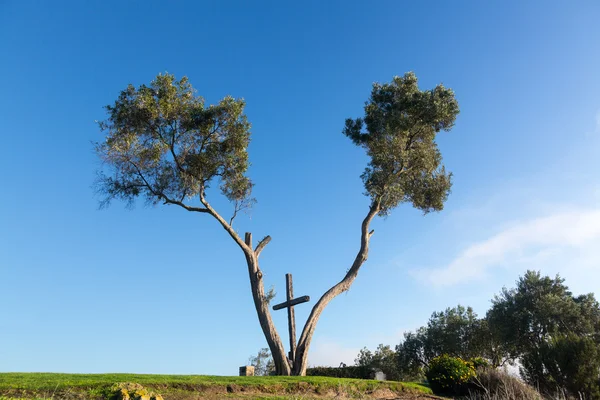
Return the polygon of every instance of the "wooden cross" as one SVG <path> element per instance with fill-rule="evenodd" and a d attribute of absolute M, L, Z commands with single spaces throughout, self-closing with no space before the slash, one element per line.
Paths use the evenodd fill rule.
<path fill-rule="evenodd" d="M 273 306 L 273 310 L 277 310 L 287 308 L 288 310 L 288 321 L 290 345 L 289 359 L 293 364 L 296 350 L 296 342 L 295 321 L 294 306 L 311 300 L 309 296 L 304 296 L 293 299 L 293 291 L 292 276 L 289 272 L 286 276 L 286 289 L 287 301 Z"/>

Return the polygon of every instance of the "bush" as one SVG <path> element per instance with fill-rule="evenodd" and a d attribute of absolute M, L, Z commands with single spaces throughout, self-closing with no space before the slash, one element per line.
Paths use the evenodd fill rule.
<path fill-rule="evenodd" d="M 481 369 L 485 369 L 490 367 L 490 363 L 485 359 L 481 357 L 476 357 L 471 359 L 467 362 L 477 371 Z"/>
<path fill-rule="evenodd" d="M 307 376 L 317 376 L 332 377 L 343 378 L 366 379 L 374 379 L 374 372 L 372 368 L 368 366 L 344 366 L 342 367 L 319 367 L 309 368 L 305 371 Z"/>
<path fill-rule="evenodd" d="M 446 355 L 442 355 L 431 360 L 426 373 L 426 377 L 432 390 L 436 394 L 465 394 L 468 390 L 467 383 L 476 376 L 475 369 L 472 364 L 457 357 L 453 357 Z"/>

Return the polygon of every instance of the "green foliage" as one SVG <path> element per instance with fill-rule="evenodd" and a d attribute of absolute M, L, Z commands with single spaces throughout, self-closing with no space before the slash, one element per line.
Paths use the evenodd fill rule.
<path fill-rule="evenodd" d="M 428 322 L 426 330 L 427 334 L 426 347 L 426 352 L 432 355 L 436 355 L 446 354 L 467 359 L 480 355 L 481 351 L 476 340 L 476 336 L 478 332 L 478 325 L 479 321 L 476 314 L 471 307 L 464 307 L 459 305 L 454 308 L 448 308 L 442 312 L 434 312 Z"/>
<path fill-rule="evenodd" d="M 441 210 L 451 188 L 451 174 L 447 173 L 442 163 L 442 157 L 435 141 L 436 135 L 442 130 L 448 131 L 453 127 L 459 108 L 452 90 L 440 85 L 431 90 L 420 91 L 415 74 L 410 72 L 401 77 L 394 77 L 391 83 L 373 85 L 370 100 L 365 104 L 365 118 L 347 119 L 344 132 L 355 144 L 365 148 L 370 159 L 369 164 L 362 176 L 367 194 L 372 200 L 380 205 L 380 215 L 386 215 L 402 202 L 411 202 L 413 206 L 425 212 Z"/>
<path fill-rule="evenodd" d="M 491 329 L 501 340 L 510 351 L 512 357 L 520 361 L 522 378 L 545 393 L 561 391 L 576 397 L 582 396 L 588 399 L 600 399 L 600 306 L 592 294 L 574 297 L 561 278 L 542 277 L 539 272 L 528 271 L 525 275 L 517 281 L 517 287 L 509 290 L 505 288 L 493 301 L 493 305 L 487 316 Z"/>
<path fill-rule="evenodd" d="M 465 359 L 471 359 L 478 357 L 490 358 L 491 341 L 488 337 L 487 325 L 484 320 L 479 319 L 472 308 L 460 306 L 449 308 L 442 312 L 434 312 L 428 322 L 427 326 L 419 328 L 416 332 L 408 332 L 404 334 L 404 341 L 396 347 L 396 359 L 398 372 L 403 379 L 420 377 L 432 359 L 444 354 Z"/>
<path fill-rule="evenodd" d="M 490 362 L 485 359 L 481 357 L 475 357 L 467 361 L 471 365 L 472 365 L 475 370 L 483 369 L 491 367 L 490 366 Z"/>
<path fill-rule="evenodd" d="M 454 357 L 447 355 L 442 355 L 432 359 L 426 372 L 426 376 L 432 390 L 437 394 L 461 394 L 465 392 L 467 388 L 467 383 L 476 376 L 476 371 L 472 364 L 463 360 L 458 357 Z"/>
<path fill-rule="evenodd" d="M 255 366 L 255 376 L 266 376 L 273 375 L 275 371 L 275 364 L 269 349 L 267 348 L 263 348 L 259 350 L 257 355 L 249 358 L 249 365 Z"/>
<path fill-rule="evenodd" d="M 600 306 L 592 294 L 574 296 L 559 276 L 554 278 L 542 276 L 539 272 L 528 271 L 517 282 L 516 289 L 502 289 L 501 294 L 495 297 L 485 319 L 479 319 L 473 311 L 460 306 L 433 314 L 426 327 L 405 334 L 405 340 L 396 347 L 398 370 L 403 379 L 419 377 L 429 366 L 431 371 L 432 361 L 442 354 L 463 359 L 476 370 L 488 373 L 493 390 L 486 392 L 485 397 L 495 391 L 510 390 L 515 394 L 512 398 L 518 399 L 527 390 L 529 398 L 540 398 L 538 394 L 528 388 L 522 388 L 510 379 L 504 379 L 491 371 L 507 362 L 519 362 L 521 376 L 528 384 L 549 396 L 559 393 L 566 398 L 600 399 Z"/>
<path fill-rule="evenodd" d="M 398 366 L 396 360 L 396 352 L 387 345 L 379 344 L 374 353 L 365 348 L 360 351 L 355 360 L 355 364 L 358 366 L 370 367 L 373 371 L 382 371 L 386 376 L 387 380 L 400 380 L 400 375 L 398 371 Z"/>
<path fill-rule="evenodd" d="M 141 385 L 137 383 L 131 382 L 123 382 L 121 383 L 117 383 L 112 386 L 106 397 L 110 400 L 163 400 L 162 395 L 149 390 Z"/>
<path fill-rule="evenodd" d="M 338 367 L 317 367 L 307 368 L 306 373 L 307 376 L 313 376 L 332 377 L 341 378 L 364 379 L 373 379 L 374 375 L 373 369 L 369 366 L 364 365 L 360 366 L 344 366 Z"/>
<path fill-rule="evenodd" d="M 110 171 L 108 175 L 100 170 L 97 185 L 98 191 L 105 195 L 105 204 L 115 197 L 131 204 L 139 195 L 152 204 L 161 202 L 176 204 L 202 195 L 213 181 L 218 181 L 222 194 L 236 204 L 236 209 L 249 207 L 253 201 L 251 197 L 252 182 L 245 176 L 249 164 L 247 150 L 250 138 L 250 126 L 244 114 L 244 101 L 227 96 L 217 104 L 206 106 L 203 99 L 197 95 L 186 77 L 177 81 L 172 74 L 157 75 L 149 86 L 142 85 L 137 88 L 131 85 L 121 92 L 114 104 L 106 106 L 108 118 L 98 124 L 106 136 L 105 141 L 96 144 L 96 152 Z"/>
<path fill-rule="evenodd" d="M 396 351 L 397 369 L 402 379 L 419 380 L 424 378 L 424 374 L 425 368 L 432 357 L 425 353 L 425 342 L 427 341 L 426 328 L 422 327 L 415 332 L 405 332 L 403 342 L 396 346 Z"/>
<path fill-rule="evenodd" d="M 274 285 L 272 285 L 269 290 L 265 293 L 265 301 L 268 303 L 266 304 L 270 304 L 272 300 L 276 297 L 277 293 L 276 293 Z"/>
<path fill-rule="evenodd" d="M 581 396 L 587 399 L 600 399 L 600 346 L 590 337 L 580 336 L 572 334 L 557 335 L 540 345 L 538 349 L 524 353 L 521 359 L 521 373 L 525 380 L 531 383 L 535 382 L 542 392 L 549 394 L 559 391 L 577 397 Z"/>

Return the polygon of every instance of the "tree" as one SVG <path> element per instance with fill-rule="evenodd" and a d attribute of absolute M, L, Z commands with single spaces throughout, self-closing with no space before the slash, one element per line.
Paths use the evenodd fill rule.
<path fill-rule="evenodd" d="M 578 397 L 580 392 L 585 398 L 600 399 L 600 306 L 592 294 L 574 297 L 560 276 L 553 278 L 541 276 L 540 272 L 529 271 L 517 281 L 516 289 L 505 289 L 493 301 L 492 308 L 488 311 L 487 318 L 491 329 L 510 351 L 510 356 L 520 362 L 522 377 L 530 384 L 537 387 L 543 392 L 552 393 L 560 389 Z"/>
<path fill-rule="evenodd" d="M 360 351 L 355 360 L 355 365 L 372 368 L 374 370 L 383 372 L 386 376 L 386 380 L 399 380 L 399 376 L 397 368 L 396 357 L 395 351 L 391 349 L 389 345 L 380 344 L 373 353 L 365 347 Z"/>
<path fill-rule="evenodd" d="M 425 343 L 427 340 L 427 332 L 425 327 L 421 327 L 415 332 L 405 332 L 403 342 L 396 346 L 397 369 L 401 377 L 401 380 L 414 381 L 420 380 L 424 378 L 424 369 L 428 366 L 429 362 L 433 357 L 425 353 Z"/>
<path fill-rule="evenodd" d="M 448 308 L 442 312 L 434 312 L 429 321 L 427 327 L 427 331 L 426 352 L 435 357 L 444 354 L 465 359 L 469 359 L 481 355 L 481 349 L 478 348 L 476 338 L 478 327 L 478 320 L 477 315 L 471 307 L 464 307 L 459 305 L 454 308 Z"/>
<path fill-rule="evenodd" d="M 250 126 L 244 113 L 245 101 L 226 97 L 216 105 L 205 106 L 203 99 L 197 96 L 186 77 L 178 81 L 171 75 L 158 75 L 149 86 L 143 85 L 138 88 L 129 85 L 112 105 L 107 106 L 108 118 L 99 124 L 107 139 L 96 145 L 96 151 L 112 174 L 99 173 L 98 190 L 105 195 L 103 205 L 115 198 L 131 203 L 140 196 L 151 204 L 175 205 L 191 212 L 207 215 L 215 219 L 241 250 L 246 260 L 253 298 L 259 321 L 275 363 L 276 373 L 280 375 L 305 375 L 310 344 L 321 314 L 331 300 L 349 289 L 368 255 L 372 221 L 377 215 L 385 216 L 401 203 L 408 202 L 425 213 L 441 210 L 451 188 L 451 175 L 446 173 L 435 139 L 438 132 L 451 129 L 459 110 L 453 91 L 440 85 L 431 90 L 420 91 L 414 73 L 408 73 L 387 84 L 374 84 L 370 100 L 366 103 L 364 119 L 347 119 L 344 132 L 355 144 L 364 148 L 371 160 L 362 177 L 371 204 L 361 226 L 359 251 L 343 279 L 323 294 L 313 307 L 299 339 L 294 359 L 288 360 L 280 337 L 272 321 L 259 263 L 259 255 L 272 238 L 266 236 L 253 248 L 251 233 L 246 233 L 243 239 L 231 225 L 239 212 L 250 207 L 254 201 L 251 195 L 253 184 L 246 174 L 248 163 L 247 149 L 250 139 Z M 207 189 L 214 184 L 219 185 L 220 191 L 233 205 L 231 217 L 227 220 L 208 202 Z"/>
<path fill-rule="evenodd" d="M 273 359 L 270 352 L 268 348 L 263 348 L 259 350 L 256 356 L 249 357 L 249 365 L 254 366 L 255 370 L 255 375 L 260 376 L 267 376 L 272 375 L 275 371 L 275 367 Z"/>
<path fill-rule="evenodd" d="M 428 367 L 429 363 L 433 358 L 443 355 L 462 358 L 466 360 L 478 357 L 489 359 L 494 367 L 498 365 L 495 344 L 490 335 L 486 321 L 478 318 L 476 314 L 471 307 L 458 306 L 441 312 L 433 312 L 426 326 L 420 328 L 415 332 L 408 332 L 404 334 L 404 341 L 396 347 L 396 357 L 399 373 L 409 378 L 423 376 L 423 369 Z"/>

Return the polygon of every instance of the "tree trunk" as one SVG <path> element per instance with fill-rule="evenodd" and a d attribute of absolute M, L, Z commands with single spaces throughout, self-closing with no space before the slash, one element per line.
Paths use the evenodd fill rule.
<path fill-rule="evenodd" d="M 379 200 L 375 200 L 371 206 L 369 212 L 363 221 L 361 228 L 361 240 L 360 249 L 351 267 L 342 280 L 327 291 L 318 301 L 314 306 L 309 316 L 305 325 L 296 350 L 296 354 L 292 371 L 292 375 L 302 376 L 306 375 L 309 347 L 318 321 L 322 312 L 332 299 L 349 289 L 356 277 L 361 266 L 367 259 L 369 247 L 369 241 L 373 231 L 369 232 L 369 227 L 370 223 L 380 210 Z"/>
<path fill-rule="evenodd" d="M 252 237 L 251 233 L 246 233 L 245 238 L 245 243 L 251 251 L 249 252 L 245 251 L 253 298 L 259 321 L 273 358 L 277 375 L 290 375 L 291 371 L 291 367 L 281 340 L 279 336 L 272 320 L 268 302 L 266 300 L 262 275 L 258 262 L 258 254 L 262 248 L 259 244 L 256 250 L 252 250 Z"/>
<path fill-rule="evenodd" d="M 247 232 L 243 241 L 229 223 L 222 218 L 212 207 L 206 200 L 201 192 L 200 199 L 201 203 L 206 207 L 207 212 L 215 218 L 242 250 L 246 258 L 251 287 L 251 290 L 259 322 L 273 358 L 275 365 L 277 375 L 290 375 L 291 371 L 291 366 L 287 358 L 280 336 L 279 336 L 272 320 L 268 303 L 265 296 L 264 285 L 258 261 L 260 253 L 271 239 L 269 236 L 260 241 L 254 250 L 252 246 L 252 234 Z"/>

